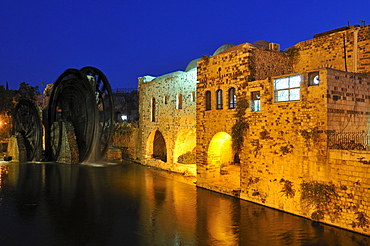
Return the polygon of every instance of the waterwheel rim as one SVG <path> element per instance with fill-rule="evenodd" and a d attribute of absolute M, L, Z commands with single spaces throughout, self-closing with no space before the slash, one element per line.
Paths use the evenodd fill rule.
<path fill-rule="evenodd" d="M 49 127 L 60 127 L 63 125 L 58 122 L 69 122 L 72 124 L 76 138 L 79 156 L 79 162 L 85 161 L 89 156 L 91 152 L 94 139 L 96 119 L 96 108 L 90 106 L 95 104 L 95 99 L 93 90 L 85 75 L 76 69 L 67 69 L 56 81 L 51 92 L 48 111 L 48 121 Z M 49 148 L 49 158 L 54 161 L 56 161 L 60 153 L 60 149 L 62 142 L 62 129 L 58 129 L 60 134 L 54 135 L 49 132 L 49 146 L 55 145 Z"/>
<path fill-rule="evenodd" d="M 30 101 L 25 99 L 21 99 L 14 108 L 12 122 L 13 127 L 12 131 L 12 135 L 20 134 L 23 138 L 25 142 L 26 151 L 27 155 L 27 161 L 35 161 L 41 159 L 42 147 L 42 127 L 40 117 L 35 105 Z"/>
<path fill-rule="evenodd" d="M 110 139 L 113 133 L 114 129 L 113 120 L 114 122 L 114 105 L 112 92 L 111 87 L 105 75 L 98 69 L 94 67 L 89 66 L 81 69 L 80 71 L 85 75 L 86 75 L 90 82 L 93 87 L 96 101 L 95 100 L 97 111 L 98 116 L 97 129 L 97 140 L 99 144 L 98 157 L 96 158 L 100 159 L 106 152 L 109 146 Z"/>

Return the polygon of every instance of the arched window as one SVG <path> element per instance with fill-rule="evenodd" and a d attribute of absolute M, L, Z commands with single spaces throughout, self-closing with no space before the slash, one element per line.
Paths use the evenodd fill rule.
<path fill-rule="evenodd" d="M 220 89 L 216 91 L 216 109 L 221 109 L 223 108 L 223 104 L 222 91 L 221 89 Z"/>
<path fill-rule="evenodd" d="M 155 98 L 153 97 L 151 101 L 151 121 L 154 122 L 155 122 Z"/>
<path fill-rule="evenodd" d="M 236 95 L 235 88 L 233 87 L 229 89 L 228 94 L 229 108 L 232 109 L 236 107 Z"/>
<path fill-rule="evenodd" d="M 211 110 L 211 93 L 210 91 L 206 91 L 205 96 L 205 101 L 206 99 L 205 104 L 205 110 Z"/>
<path fill-rule="evenodd" d="M 177 100 L 176 109 L 182 109 L 182 95 L 183 94 L 179 93 L 177 95 Z"/>

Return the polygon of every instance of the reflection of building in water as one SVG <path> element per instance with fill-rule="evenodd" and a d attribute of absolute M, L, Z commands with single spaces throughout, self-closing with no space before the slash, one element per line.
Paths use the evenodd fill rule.
<path fill-rule="evenodd" d="M 367 204 L 370 182 L 367 166 L 370 162 L 369 130 L 370 100 L 370 55 L 370 26 L 350 26 L 315 35 L 313 39 L 301 42 L 284 51 L 280 51 L 279 45 L 264 41 L 222 46 L 211 56 L 205 56 L 197 62 L 197 68 L 184 72 L 177 72 L 156 78 L 147 76 L 139 78 L 140 108 L 140 126 L 142 130 L 142 163 L 173 171 L 179 157 L 187 151 L 194 152 L 195 142 L 189 141 L 189 147 L 179 150 L 188 137 L 196 141 L 197 186 L 227 194 L 369 235 L 366 228 L 370 225 L 370 204 Z M 193 89 L 196 84 L 196 107 L 192 99 Z"/>

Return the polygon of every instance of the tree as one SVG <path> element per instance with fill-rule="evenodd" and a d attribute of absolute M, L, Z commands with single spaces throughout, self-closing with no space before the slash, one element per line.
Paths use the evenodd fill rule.
<path fill-rule="evenodd" d="M 6 90 L 3 85 L 0 85 L 0 113 L 6 113 L 13 109 L 14 108 L 15 100 L 17 96 L 17 91 L 15 90 Z"/>
<path fill-rule="evenodd" d="M 28 84 L 29 83 L 23 82 L 22 83 L 21 82 L 18 90 L 19 96 L 19 97 L 17 101 L 20 99 L 27 99 L 33 102 L 35 102 L 37 98 L 38 94 L 39 96 L 40 94 L 38 86 L 33 87 Z"/>

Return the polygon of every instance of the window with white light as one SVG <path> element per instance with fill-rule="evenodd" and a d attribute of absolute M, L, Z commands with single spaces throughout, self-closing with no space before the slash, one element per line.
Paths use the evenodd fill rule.
<path fill-rule="evenodd" d="M 295 101 L 300 100 L 300 88 L 301 76 L 299 75 L 294 75 L 292 76 L 291 76 L 279 78 L 274 79 L 274 86 L 275 102 Z"/>
<path fill-rule="evenodd" d="M 222 109 L 223 107 L 223 97 L 222 93 L 223 94 L 221 89 L 220 89 L 216 91 L 216 109 Z"/>
<path fill-rule="evenodd" d="M 319 72 L 317 70 L 316 72 L 312 72 L 308 74 L 309 86 L 315 86 L 320 84 Z"/>
<path fill-rule="evenodd" d="M 251 95 L 250 108 L 252 112 L 259 111 L 260 111 L 260 91 L 253 91 L 255 92 L 251 92 Z"/>
<path fill-rule="evenodd" d="M 236 92 L 234 87 L 233 87 L 229 89 L 228 94 L 229 98 L 228 96 L 229 102 L 229 108 L 232 109 L 236 107 Z"/>

